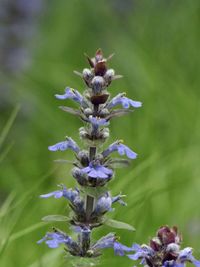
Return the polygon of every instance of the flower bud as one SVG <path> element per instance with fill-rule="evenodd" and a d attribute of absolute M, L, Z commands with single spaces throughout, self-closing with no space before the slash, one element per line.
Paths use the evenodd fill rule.
<path fill-rule="evenodd" d="M 105 86 L 105 81 L 103 77 L 99 76 L 96 76 L 92 79 L 91 84 L 92 88 L 94 93 L 97 94 L 101 93 L 102 90 Z"/>
<path fill-rule="evenodd" d="M 78 153 L 78 158 L 83 166 L 88 166 L 89 164 L 89 152 L 85 150 L 83 150 Z"/>
<path fill-rule="evenodd" d="M 109 136 L 109 128 L 104 128 L 102 131 L 102 137 L 103 139 L 107 139 Z"/>
<path fill-rule="evenodd" d="M 174 243 L 171 243 L 167 246 L 166 250 L 167 252 L 178 253 L 179 251 L 180 246 L 178 244 Z"/>
<path fill-rule="evenodd" d="M 77 181 L 80 185 L 86 185 L 87 183 L 87 175 L 85 173 L 81 172 L 81 171 L 78 167 L 74 167 L 72 170 L 72 175 Z"/>
<path fill-rule="evenodd" d="M 94 213 L 95 212 L 97 214 L 102 214 L 110 210 L 111 210 L 112 202 L 112 200 L 110 196 L 108 195 L 109 196 L 105 195 L 107 196 L 103 196 L 99 198 L 96 205 Z"/>
<path fill-rule="evenodd" d="M 100 116 L 105 117 L 111 113 L 108 111 L 109 110 L 105 108 L 101 110 L 99 114 Z"/>
<path fill-rule="evenodd" d="M 115 71 L 112 69 L 108 69 L 105 74 L 104 76 L 105 80 L 109 85 L 113 79 L 114 75 L 115 75 Z"/>
<path fill-rule="evenodd" d="M 84 69 L 83 70 L 83 79 L 87 82 L 89 82 L 93 77 L 93 75 L 90 69 L 86 68 Z"/>
<path fill-rule="evenodd" d="M 86 127 L 82 127 L 79 129 L 79 133 L 80 137 L 84 139 L 88 137 L 88 133 L 85 128 Z"/>
<path fill-rule="evenodd" d="M 88 117 L 90 115 L 92 115 L 93 111 L 92 113 L 92 109 L 88 108 L 84 109 L 84 114 Z"/>

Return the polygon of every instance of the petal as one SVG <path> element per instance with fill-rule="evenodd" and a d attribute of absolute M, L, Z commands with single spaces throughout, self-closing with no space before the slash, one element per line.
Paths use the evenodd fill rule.
<path fill-rule="evenodd" d="M 133 250 L 136 251 L 141 251 L 142 250 L 141 246 L 135 243 L 135 244 L 132 245 Z"/>
<path fill-rule="evenodd" d="M 110 169 L 103 166 L 101 167 L 101 171 L 105 173 L 105 174 L 112 175 L 113 173 L 114 172 Z"/>
<path fill-rule="evenodd" d="M 63 100 L 69 98 L 73 98 L 74 95 L 70 88 L 66 88 L 65 90 L 65 94 L 61 95 L 57 94 L 54 96 L 58 99 L 59 99 Z"/>
<path fill-rule="evenodd" d="M 109 177 L 105 174 L 107 173 L 105 173 L 100 169 L 99 169 L 95 172 L 97 173 L 97 177 L 100 178 L 106 178 Z"/>
<path fill-rule="evenodd" d="M 141 257 L 141 253 L 139 252 L 138 252 L 134 254 L 126 255 L 132 260 L 137 260 Z"/>
<path fill-rule="evenodd" d="M 130 99 L 129 98 L 129 102 L 132 107 L 138 108 L 142 106 L 142 103 L 139 101 L 134 101 Z"/>
<path fill-rule="evenodd" d="M 59 247 L 59 245 L 58 241 L 53 239 L 54 240 L 47 240 L 46 243 L 47 244 L 49 248 L 55 248 Z"/>
<path fill-rule="evenodd" d="M 48 198 L 55 195 L 55 192 L 56 191 L 45 194 L 40 195 L 41 198 Z"/>
<path fill-rule="evenodd" d="M 125 151 L 128 158 L 133 159 L 135 159 L 137 157 L 137 153 L 136 153 L 130 149 L 131 148 L 126 147 Z"/>
<path fill-rule="evenodd" d="M 63 191 L 55 191 L 54 197 L 57 198 L 57 199 L 62 197 L 63 195 Z"/>
<path fill-rule="evenodd" d="M 119 144 L 118 147 L 118 151 L 119 155 L 124 155 L 125 153 L 125 149 L 123 144 Z"/>
<path fill-rule="evenodd" d="M 80 170 L 83 171 L 85 173 L 89 173 L 91 171 L 91 167 L 90 166 L 86 167 Z"/>
<path fill-rule="evenodd" d="M 88 174 L 89 176 L 94 178 L 98 178 L 98 174 L 96 170 L 92 168 Z"/>
<path fill-rule="evenodd" d="M 129 103 L 129 99 L 125 97 L 123 97 L 121 101 L 122 105 L 125 109 L 129 108 L 130 104 Z"/>
<path fill-rule="evenodd" d="M 68 141 L 62 141 L 64 142 L 55 143 L 57 144 L 48 147 L 49 150 L 52 151 L 56 151 L 60 150 L 63 151 L 67 149 L 68 149 Z"/>

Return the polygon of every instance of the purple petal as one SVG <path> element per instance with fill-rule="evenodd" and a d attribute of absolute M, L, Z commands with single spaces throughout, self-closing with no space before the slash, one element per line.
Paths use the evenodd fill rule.
<path fill-rule="evenodd" d="M 138 260 L 140 258 L 141 254 L 139 251 L 138 253 L 127 255 L 131 260 Z"/>
<path fill-rule="evenodd" d="M 67 149 L 68 149 L 68 141 L 62 141 L 64 142 L 55 143 L 57 144 L 48 147 L 49 150 L 52 151 L 59 151 L 57 150 L 63 151 Z"/>
<path fill-rule="evenodd" d="M 57 191 L 56 191 L 41 195 L 39 196 L 42 198 L 48 198 L 52 196 L 54 196 L 54 198 L 61 198 L 63 195 L 63 191 L 61 190 Z"/>
<path fill-rule="evenodd" d="M 131 159 L 135 159 L 137 157 L 137 153 L 136 153 L 126 146 L 126 150 L 125 150 L 127 157 Z"/>
<path fill-rule="evenodd" d="M 40 195 L 41 198 L 48 198 L 55 195 L 55 192 L 51 192 L 49 193 Z"/>
<path fill-rule="evenodd" d="M 129 100 L 130 105 L 136 108 L 138 108 L 142 106 L 142 102 L 138 101 L 134 101 L 130 99 Z"/>

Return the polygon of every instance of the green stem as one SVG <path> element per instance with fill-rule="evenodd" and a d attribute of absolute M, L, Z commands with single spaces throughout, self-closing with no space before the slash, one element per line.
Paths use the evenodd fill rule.
<path fill-rule="evenodd" d="M 94 204 L 94 199 L 95 201 L 94 197 L 93 197 L 89 195 L 87 195 L 86 198 L 86 218 L 89 223 L 91 213 L 93 212 Z M 96 153 L 96 147 L 90 147 L 89 150 L 89 155 L 90 161 L 94 160 Z"/>

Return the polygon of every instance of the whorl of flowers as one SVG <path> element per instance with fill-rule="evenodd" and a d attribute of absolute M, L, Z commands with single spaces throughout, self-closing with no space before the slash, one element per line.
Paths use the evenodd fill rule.
<path fill-rule="evenodd" d="M 118 140 L 104 148 L 103 145 L 109 136 L 109 127 L 110 122 L 113 118 L 127 114 L 131 109 L 141 107 L 141 102 L 135 101 L 126 97 L 125 93 L 119 94 L 111 98 L 108 88 L 112 81 L 121 77 L 120 75 L 116 75 L 114 70 L 108 68 L 107 63 L 111 56 L 105 59 L 100 48 L 96 53 L 94 58 L 87 57 L 90 67 L 83 70 L 82 73 L 76 72 L 82 78 L 88 88 L 82 93 L 69 87 L 66 88 L 63 94 L 57 94 L 54 96 L 65 104 L 69 100 L 74 101 L 77 105 L 76 109 L 71 108 L 64 105 L 60 107 L 63 111 L 68 112 L 80 118 L 85 125 L 79 129 L 80 138 L 84 143 L 84 147 L 80 147 L 71 137 L 66 137 L 66 139 L 48 147 L 49 151 L 61 151 L 70 150 L 74 152 L 76 158 L 72 171 L 72 175 L 78 183 L 78 187 L 74 189 L 69 189 L 63 185 L 56 191 L 42 195 L 40 196 L 43 198 L 53 197 L 57 199 L 64 198 L 67 200 L 72 211 L 70 216 L 54 215 L 46 216 L 43 220 L 66 220 L 73 226 L 72 229 L 76 232 L 78 236 L 77 240 L 73 240 L 69 235 L 57 229 L 52 232 L 47 233 L 43 239 L 38 242 L 45 241 L 50 248 L 56 248 L 61 244 L 65 244 L 65 248 L 71 255 L 83 257 L 95 257 L 100 255 L 103 248 L 113 248 L 116 254 L 121 256 L 128 252 L 134 251 L 133 249 L 125 246 L 118 242 L 118 238 L 114 233 L 110 233 L 96 242 L 91 242 L 91 235 L 93 228 L 98 227 L 104 224 L 111 224 L 114 228 L 116 222 L 118 229 L 122 224 L 122 228 L 135 229 L 129 225 L 109 219 L 106 215 L 109 211 L 113 210 L 113 206 L 117 202 L 123 206 L 127 205 L 122 199 L 123 195 L 112 196 L 107 187 L 108 182 L 113 179 L 115 171 L 114 168 L 116 163 L 125 166 L 129 163 L 129 159 L 136 159 L 137 154 L 124 144 L 122 140 Z M 125 155 L 128 159 L 116 159 L 111 156 L 115 152 L 121 156 Z"/>

